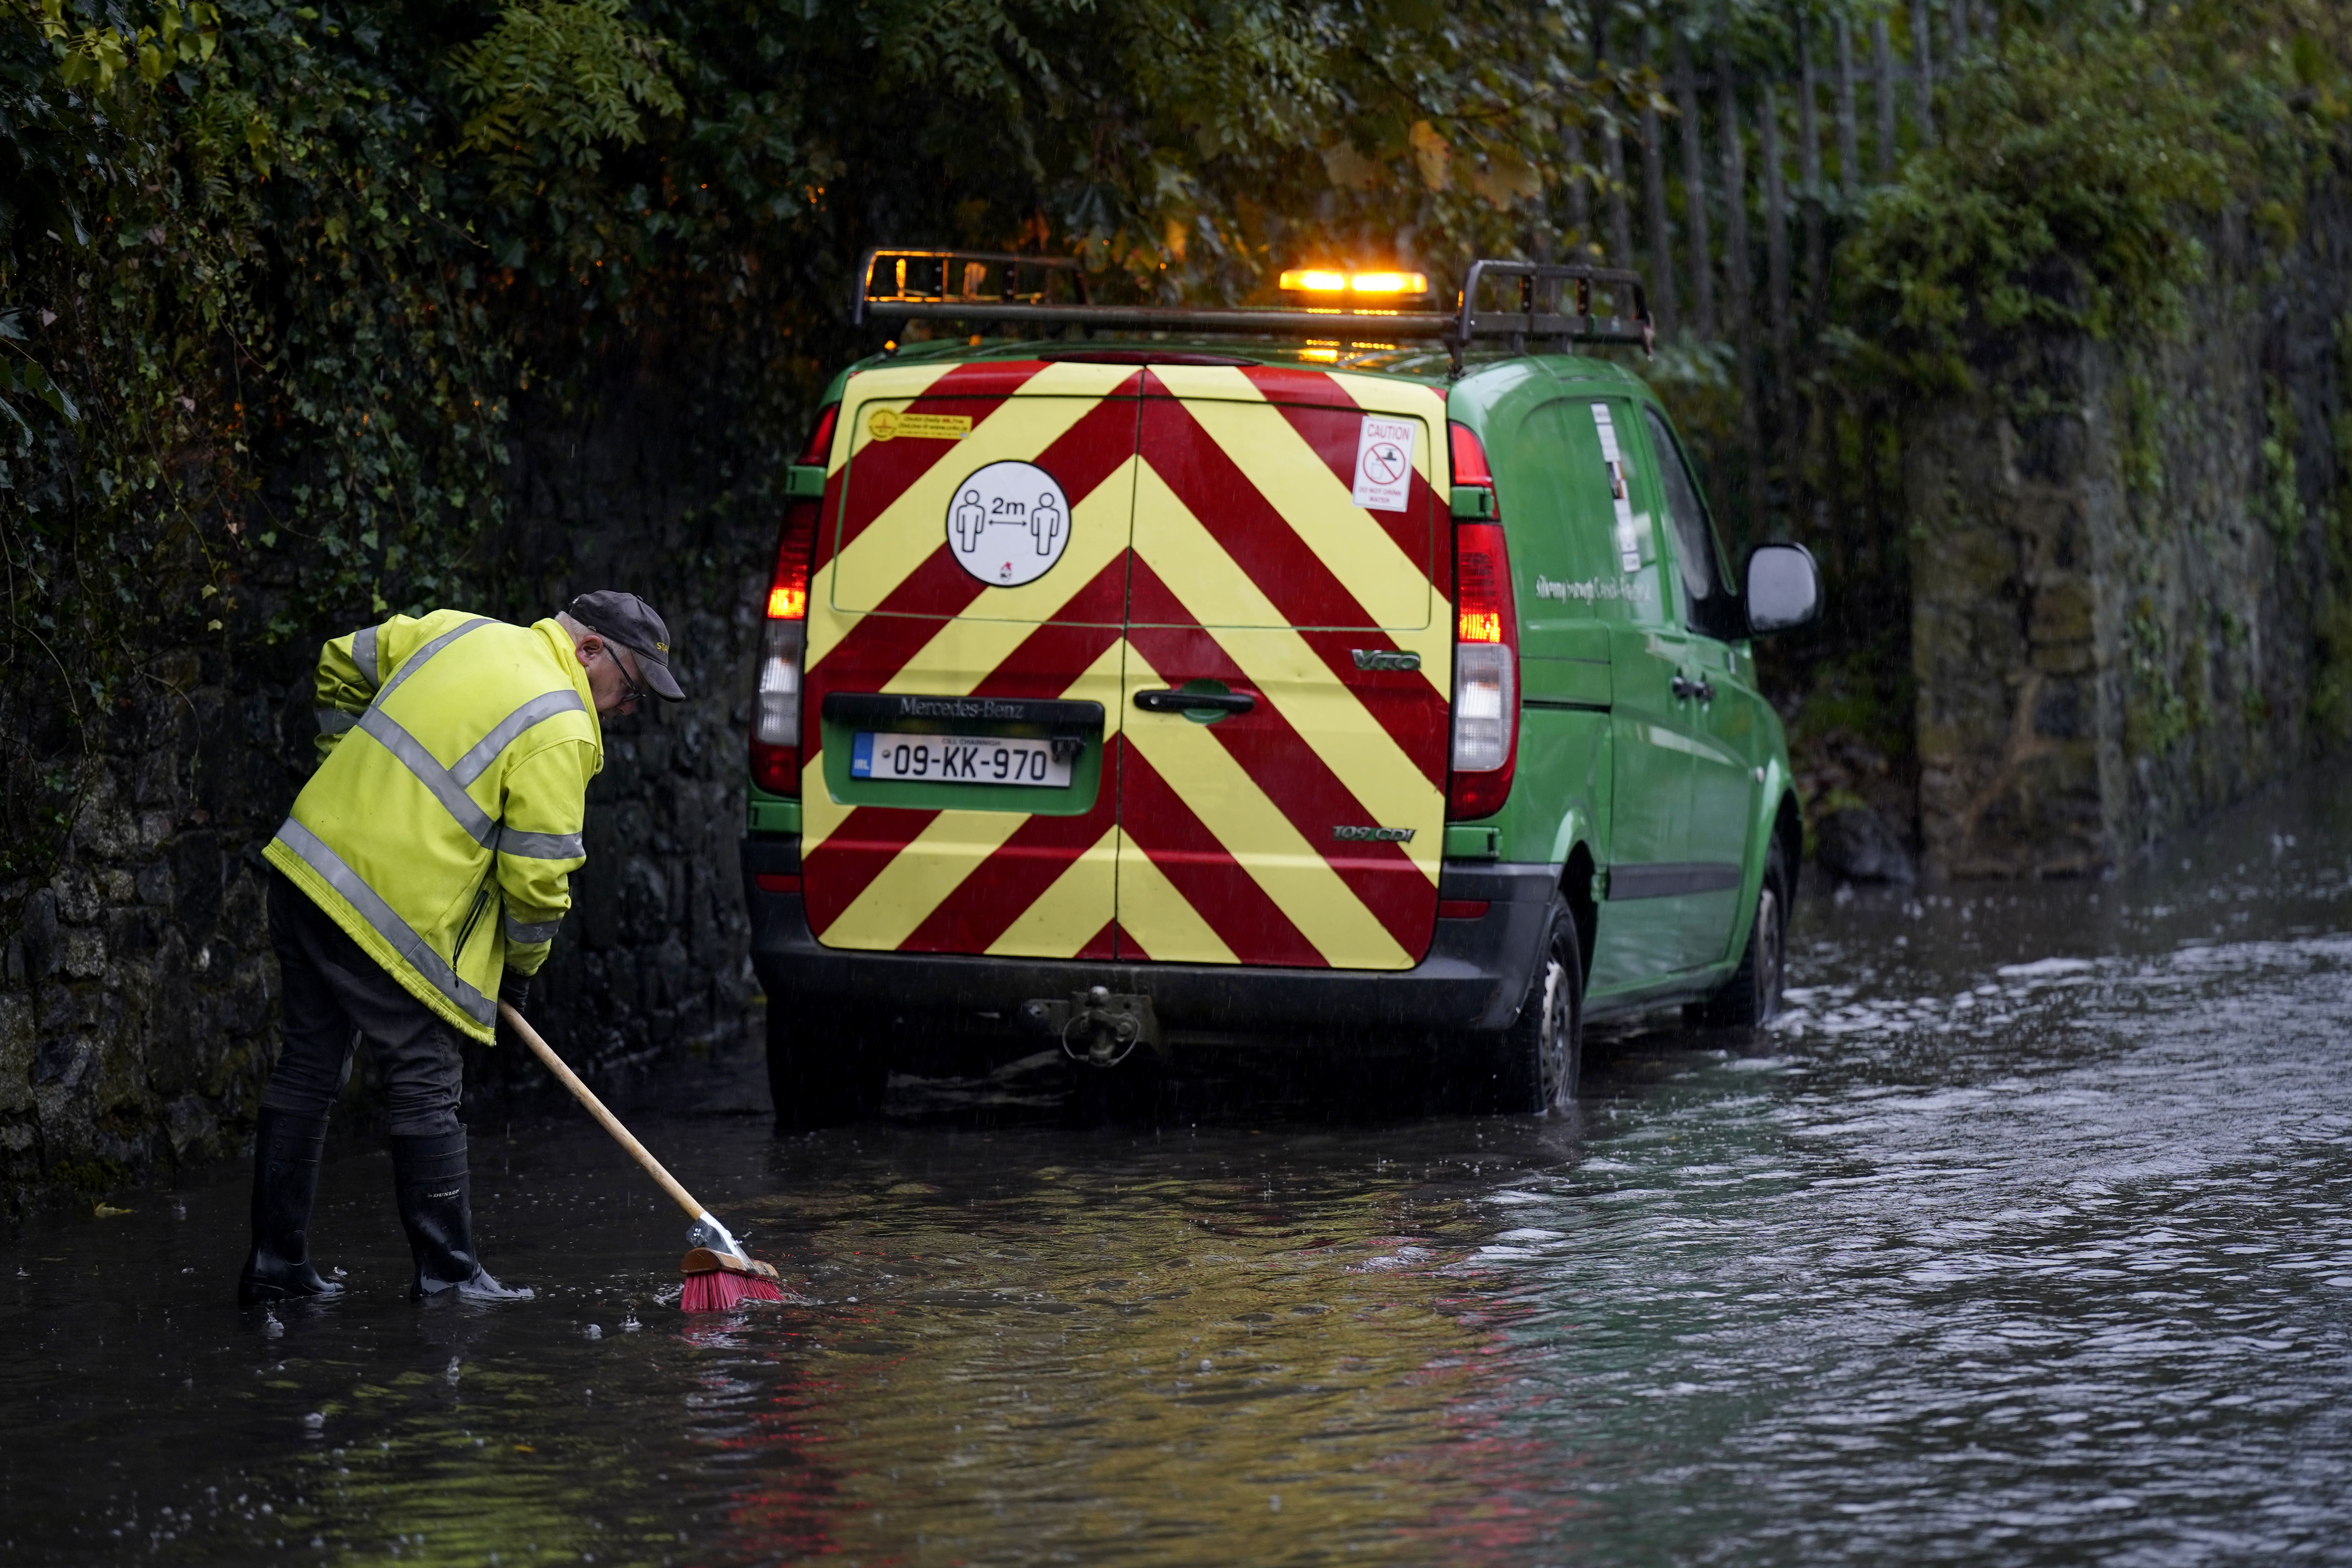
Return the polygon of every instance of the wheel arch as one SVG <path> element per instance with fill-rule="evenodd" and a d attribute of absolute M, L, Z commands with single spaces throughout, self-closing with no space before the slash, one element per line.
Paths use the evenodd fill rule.
<path fill-rule="evenodd" d="M 1788 904 L 1792 910 L 1796 897 L 1802 858 L 1803 830 L 1801 811 L 1793 788 L 1782 794 L 1776 811 L 1772 832 L 1781 850 L 1787 873 L 1787 884 L 1783 890 Z"/>
<path fill-rule="evenodd" d="M 1559 890 L 1574 916 L 1580 946 L 1581 980 L 1589 984 L 1593 966 L 1597 932 L 1598 910 L 1595 890 L 1597 862 L 1588 844 L 1579 839 L 1565 859 Z"/>

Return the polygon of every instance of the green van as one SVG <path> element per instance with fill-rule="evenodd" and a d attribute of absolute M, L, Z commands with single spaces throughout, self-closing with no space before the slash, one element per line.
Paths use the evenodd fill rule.
<path fill-rule="evenodd" d="M 1601 269 L 1477 261 L 1454 310 L 1420 308 L 1421 279 L 1312 274 L 1289 309 L 1205 310 L 1103 306 L 1054 297 L 1069 264 L 969 252 L 877 251 L 856 299 L 862 321 L 953 323 L 959 334 L 889 345 L 839 374 L 793 475 L 751 720 L 749 828 L 741 847 L 755 966 L 772 1000 L 768 1060 L 781 1118 L 803 1124 L 858 1114 L 877 1103 L 893 1017 L 1055 1040 L 1081 1076 L 1236 1037 L 1385 1032 L 1437 1039 L 1496 1108 L 1542 1112 L 1573 1099 L 1586 1020 L 1683 1004 L 1719 1025 L 1759 1024 L 1778 1005 L 1801 829 L 1781 724 L 1757 689 L 1751 641 L 1817 614 L 1819 574 L 1799 546 L 1759 545 L 1735 577 L 1671 420 L 1641 378 L 1579 346 L 1648 341 L 1639 279 Z"/>

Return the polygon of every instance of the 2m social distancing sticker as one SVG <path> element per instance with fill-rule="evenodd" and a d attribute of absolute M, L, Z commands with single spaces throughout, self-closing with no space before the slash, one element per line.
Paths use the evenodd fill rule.
<path fill-rule="evenodd" d="M 1406 510 L 1413 470 L 1414 446 L 1419 422 L 1367 416 L 1361 421 L 1352 493 L 1354 505 L 1369 510 L 1401 511 Z"/>
<path fill-rule="evenodd" d="M 994 586 L 1018 586 L 1037 580 L 1058 562 L 1067 546 L 1071 526 L 1071 509 L 1060 484 L 1041 468 L 1024 461 L 1004 460 L 982 466 L 955 488 L 946 515 L 946 540 L 959 564 L 972 576 Z"/>

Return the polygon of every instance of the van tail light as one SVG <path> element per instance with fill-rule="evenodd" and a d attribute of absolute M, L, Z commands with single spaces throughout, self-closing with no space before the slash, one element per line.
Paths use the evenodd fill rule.
<path fill-rule="evenodd" d="M 795 461 L 795 467 L 823 467 L 828 463 L 840 406 L 837 402 L 825 405 L 821 411 L 809 437 Z"/>
<path fill-rule="evenodd" d="M 755 785 L 772 795 L 796 798 L 800 791 L 801 695 L 811 570 L 821 502 L 802 499 L 788 505 L 768 597 L 765 634 L 751 727 L 751 770 Z"/>
<path fill-rule="evenodd" d="M 1449 427 L 1451 468 L 1451 484 L 1458 486 L 1478 486 L 1492 489 L 1493 481 L 1482 444 L 1475 433 L 1466 426 L 1454 422 Z"/>
<path fill-rule="evenodd" d="M 1454 532 L 1456 639 L 1448 818 L 1475 820 L 1498 811 L 1509 795 L 1515 772 L 1519 710 L 1517 621 L 1505 534 L 1499 520 L 1456 523 Z M 1475 434 L 1456 424 L 1451 427 L 1454 484 L 1493 486 L 1485 456 Z M 1490 504 L 1489 517 L 1499 519 L 1499 510 Z"/>

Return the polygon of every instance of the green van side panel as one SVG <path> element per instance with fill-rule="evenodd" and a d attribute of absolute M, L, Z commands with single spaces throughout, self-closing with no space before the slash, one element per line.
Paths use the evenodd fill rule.
<path fill-rule="evenodd" d="M 1741 885 L 1739 910 L 1721 972 L 1727 975 L 1745 951 L 1760 889 L 1766 854 L 1782 804 L 1796 795 L 1790 774 L 1781 757 L 1765 764 L 1765 781 L 1759 796 L 1760 806 L 1749 839 L 1754 847 Z M 1793 881 L 1799 868 L 1788 868 L 1792 880 L 1791 893 L 1793 902 Z"/>
<path fill-rule="evenodd" d="M 1649 734 L 1656 718 L 1704 724 L 1665 700 L 1668 676 L 1717 670 L 1716 680 L 1754 691 L 1754 659 L 1745 645 L 1726 648 L 1687 633 L 1643 408 L 1664 406 L 1639 377 L 1609 362 L 1547 355 L 1475 370 L 1449 392 L 1449 417 L 1478 434 L 1493 468 L 1509 543 L 1520 626 L 1521 724 L 1517 773 L 1510 802 L 1494 816 L 1506 858 L 1560 862 L 1579 840 L 1590 844 L 1598 863 L 1681 860 L 1695 856 L 1693 810 L 1696 737 L 1620 752 L 1628 734 Z M 1721 979 L 1742 951 L 1778 803 L 1788 787 L 1784 737 L 1770 707 L 1750 697 L 1728 731 L 1708 739 L 1765 773 L 1741 852 L 1742 885 L 1728 952 L 1717 955 L 1713 935 L 1695 952 L 1683 927 L 1700 918 L 1689 899 L 1604 905 L 1595 995 L 1651 994 L 1663 984 L 1701 992 Z M 1622 573 L 1614 538 L 1615 516 L 1591 406 L 1605 403 L 1627 465 L 1644 561 L 1639 573 Z M 1726 844 L 1725 823 L 1706 836 Z"/>
<path fill-rule="evenodd" d="M 1682 963 L 1696 972 L 1727 974 L 1742 953 L 1767 847 L 1770 814 L 1779 794 L 1767 786 L 1766 767 L 1786 756 L 1780 717 L 1756 687 L 1753 654 L 1744 642 L 1728 643 L 1690 628 L 1682 571 L 1668 573 L 1675 606 L 1675 637 L 1688 673 L 1715 686 L 1714 700 L 1681 709 L 1691 747 L 1688 861 L 1707 864 L 1737 864 L 1740 874 L 1736 885 L 1683 899 Z M 1653 409 L 1638 436 L 1649 478 L 1656 484 L 1667 468 L 1683 465 L 1671 421 L 1661 409 Z M 1666 498 L 1660 484 L 1654 495 L 1661 542 L 1680 562 L 1680 540 L 1666 516 Z M 1731 570 L 1717 548 L 1717 566 L 1726 574 Z"/>
<path fill-rule="evenodd" d="M 1564 587 L 1591 574 L 1575 514 L 1610 505 L 1604 478 L 1559 438 L 1560 379 L 1549 360 L 1528 356 L 1475 369 L 1448 391 L 1448 418 L 1478 435 L 1496 476 L 1519 620 L 1521 714 L 1514 786 L 1506 805 L 1486 821 L 1496 828 L 1504 860 L 1560 864 L 1580 841 L 1605 864 L 1612 755 L 1608 710 L 1613 695 L 1607 626 L 1591 616 L 1590 604 Z M 1596 363 L 1605 381 L 1622 394 L 1618 371 Z"/>
<path fill-rule="evenodd" d="M 1636 378 L 1604 362 L 1529 357 L 1475 372 L 1449 392 L 1448 417 L 1478 434 L 1493 472 L 1509 548 L 1519 633 L 1521 709 L 1518 759 L 1511 798 L 1491 820 L 1502 829 L 1505 858 L 1559 864 L 1580 840 L 1605 868 L 1622 850 L 1642 859 L 1666 859 L 1662 845 L 1631 845 L 1622 837 L 1622 791 L 1630 786 L 1672 819 L 1681 795 L 1676 756 L 1643 747 L 1620 754 L 1614 707 L 1625 698 L 1621 643 L 1659 621 L 1669 606 L 1628 600 L 1628 583 L 1662 590 L 1654 507 L 1637 490 L 1633 509 L 1650 524 L 1642 572 L 1628 578 L 1617 561 L 1615 506 L 1591 405 L 1605 402 L 1626 446 L 1645 392 Z M 1593 979 L 1604 986 L 1612 973 L 1651 978 L 1675 913 L 1658 903 L 1605 908 Z"/>
<path fill-rule="evenodd" d="M 1596 710 L 1607 710 L 1615 697 L 1612 667 L 1604 640 L 1595 657 L 1570 658 L 1522 658 L 1523 700 L 1540 708 L 1553 706 Z"/>
<path fill-rule="evenodd" d="M 1598 868 L 1607 866 L 1607 828 L 1610 806 L 1608 793 L 1610 764 L 1605 755 L 1597 758 L 1593 768 L 1595 787 L 1592 795 L 1571 804 L 1556 824 L 1547 862 L 1563 866 L 1579 843 L 1586 846 Z M 1612 742 L 1605 724 L 1596 726 L 1591 743 L 1595 751 L 1605 753 Z"/>
<path fill-rule="evenodd" d="M 1605 824 L 1609 818 L 1612 748 L 1606 712 L 1522 708 L 1518 767 L 1509 802 L 1492 820 L 1501 832 L 1502 859 L 1522 862 L 1559 864 L 1577 840 L 1591 843 L 1597 858 L 1605 857 L 1606 842 L 1596 838 L 1595 825 Z"/>

